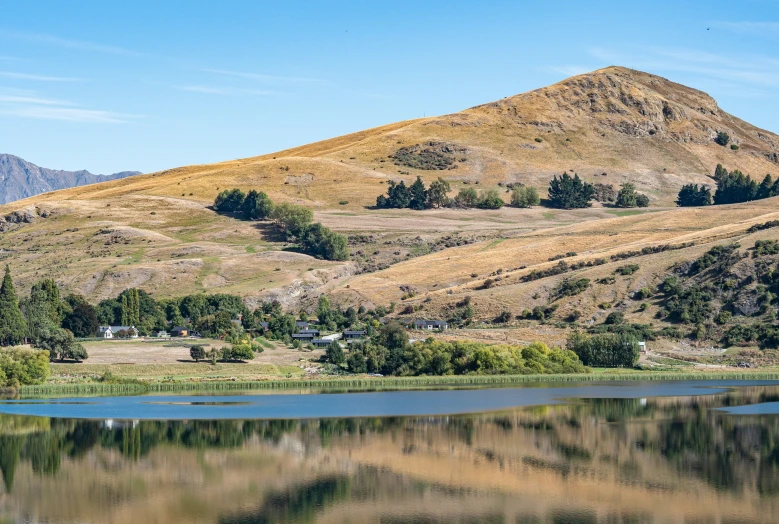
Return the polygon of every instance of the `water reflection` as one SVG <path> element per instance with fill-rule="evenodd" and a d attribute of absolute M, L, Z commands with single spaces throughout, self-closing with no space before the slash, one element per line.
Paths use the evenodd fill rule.
<path fill-rule="evenodd" d="M 779 400 L 779 386 L 741 388 L 723 395 L 637 399 L 595 399 L 474 416 L 244 421 L 95 421 L 0 415 L 0 521 L 93 522 L 214 522 L 223 523 L 377 522 L 386 523 L 485 522 L 617 523 L 624 522 L 779 522 L 779 416 L 732 416 L 713 409 Z"/>

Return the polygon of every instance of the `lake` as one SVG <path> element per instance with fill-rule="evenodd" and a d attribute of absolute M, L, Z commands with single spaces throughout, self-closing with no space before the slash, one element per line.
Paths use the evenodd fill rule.
<path fill-rule="evenodd" d="M 0 522 L 169 523 L 478 523 L 779 523 L 779 382 L 693 381 L 689 382 L 532 384 L 518 387 L 325 393 L 316 391 L 205 395 L 180 395 L 0 400 Z"/>

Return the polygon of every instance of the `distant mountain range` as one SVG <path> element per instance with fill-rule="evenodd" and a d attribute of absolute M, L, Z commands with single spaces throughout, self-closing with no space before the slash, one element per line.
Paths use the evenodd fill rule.
<path fill-rule="evenodd" d="M 73 171 L 56 170 L 40 167 L 14 155 L 0 154 L 0 204 L 4 204 L 39 194 L 51 191 L 129 177 L 141 173 L 136 171 L 125 171 L 108 175 L 95 175 L 85 170 Z"/>

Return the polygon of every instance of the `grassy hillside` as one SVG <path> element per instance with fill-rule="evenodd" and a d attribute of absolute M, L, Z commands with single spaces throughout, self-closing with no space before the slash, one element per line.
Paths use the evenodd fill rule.
<path fill-rule="evenodd" d="M 744 228 L 737 222 L 766 221 L 774 201 L 704 210 L 671 210 L 676 193 L 685 182 L 712 183 L 709 177 L 717 163 L 758 176 L 779 171 L 779 137 L 727 114 L 706 94 L 646 73 L 612 67 L 451 115 L 401 122 L 267 155 L 209 165 L 188 166 L 96 185 L 53 192 L 0 207 L 0 216 L 26 214 L 30 219 L 8 222 L 0 236 L 0 259 L 11 264 L 22 289 L 41 277 L 54 277 L 62 286 L 97 301 L 135 285 L 163 297 L 201 290 L 240 293 L 251 302 L 261 298 L 277 298 L 289 305 L 307 304 L 323 291 L 378 304 L 399 301 L 407 285 L 431 314 L 443 314 L 457 296 L 474 295 L 477 312 L 486 316 L 507 309 L 518 311 L 536 304 L 555 280 L 515 283 L 532 268 L 555 264 L 547 259 L 572 250 L 580 254 L 573 261 L 653 244 L 696 240 L 694 249 L 654 257 L 664 264 L 668 256 L 690 256 L 718 238 Z M 453 193 L 465 186 L 481 188 L 519 182 L 538 187 L 543 199 L 551 175 L 573 169 L 587 180 L 618 185 L 629 180 L 652 199 L 649 210 L 628 212 L 600 207 L 571 211 L 505 208 L 497 211 L 443 209 L 420 211 L 372 209 L 376 197 L 386 191 L 388 180 L 412 181 L 419 174 L 427 183 L 440 176 L 451 182 Z M 351 236 L 353 257 L 345 263 L 324 262 L 299 253 L 279 240 L 263 223 L 242 222 L 214 213 L 209 207 L 218 191 L 232 187 L 265 190 L 275 201 L 290 201 L 314 208 L 317 221 Z M 500 268 L 505 272 L 497 286 L 482 290 L 473 289 Z M 729 134 L 738 151 L 715 144 L 713 139 L 720 130 Z M 645 266 L 633 279 L 657 277 L 661 263 Z M 589 269 L 594 277 L 614 269 L 609 265 Z"/>

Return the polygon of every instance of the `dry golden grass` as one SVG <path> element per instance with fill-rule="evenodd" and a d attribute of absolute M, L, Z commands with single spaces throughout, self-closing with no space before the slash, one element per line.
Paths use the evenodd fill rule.
<path fill-rule="evenodd" d="M 417 234 L 425 238 L 455 232 L 486 232 L 495 237 L 513 237 L 503 242 L 449 250 L 379 273 L 357 278 L 352 289 L 376 304 L 398 299 L 397 285 L 410 284 L 425 290 L 473 286 L 472 272 L 481 277 L 497 269 L 541 265 L 549 256 L 566 251 L 607 253 L 610 249 L 683 239 L 685 226 L 691 234 L 717 225 L 706 211 L 683 210 L 616 219 L 604 208 L 565 212 L 540 209 L 487 211 L 432 210 L 420 212 L 369 209 L 390 179 L 412 181 L 418 174 L 428 183 L 440 175 L 450 181 L 454 193 L 463 187 L 489 188 L 501 182 L 521 182 L 545 190 L 553 174 L 573 169 L 590 181 L 615 184 L 630 181 L 651 198 L 653 211 L 669 206 L 683 183 L 712 183 L 708 175 L 718 162 L 760 176 L 778 168 L 765 155 L 779 151 L 779 138 L 722 112 L 708 95 L 661 78 L 621 68 L 607 68 L 544 88 L 450 115 L 401 122 L 263 156 L 207 165 L 195 165 L 41 195 L 1 207 L 0 213 L 33 208 L 52 210 L 54 216 L 0 235 L 0 258 L 11 264 L 23 290 L 40 277 L 53 277 L 64 287 L 95 300 L 115 296 L 126 287 L 139 286 L 161 297 L 202 291 L 239 293 L 253 303 L 260 299 L 278 299 L 293 308 L 355 273 L 354 263 L 328 263 L 282 249 L 261 226 L 216 215 L 208 208 L 218 191 L 232 187 L 265 190 L 274 200 L 296 202 L 315 208 L 317 220 L 342 232 Z M 399 147 L 430 141 L 450 142 L 466 149 L 452 171 L 422 171 L 394 165 L 389 158 Z M 711 139 L 717 130 L 726 130 L 740 146 L 739 152 L 718 146 Z M 613 238 L 601 233 L 608 228 L 616 228 Z M 727 212 L 727 220 L 736 220 L 733 210 Z M 763 203 L 748 208 L 764 209 Z M 435 278 L 427 277 L 434 266 Z"/>
<path fill-rule="evenodd" d="M 776 206 L 778 198 L 744 204 L 703 208 L 683 208 L 581 223 L 548 229 L 541 229 L 509 239 L 497 239 L 442 251 L 397 264 L 385 270 L 344 280 L 335 292 L 348 301 L 360 301 L 383 305 L 396 301 L 399 310 L 411 304 L 422 308 L 418 315 L 448 318 L 453 308 L 467 296 L 471 297 L 477 318 L 490 319 L 506 310 L 517 316 L 524 310 L 548 303 L 551 290 L 565 277 L 596 279 L 612 275 L 618 266 L 636 263 L 640 270 L 628 277 L 618 277 L 613 285 L 593 284 L 586 293 L 558 301 L 561 310 L 555 315 L 560 318 L 577 309 L 585 319 L 599 320 L 609 312 L 598 308 L 600 304 L 622 302 L 635 291 L 658 284 L 674 263 L 695 259 L 716 244 L 739 241 L 747 248 L 757 239 L 777 237 L 776 230 L 767 230 L 747 235 L 746 231 L 751 225 L 779 218 Z M 544 269 L 559 263 L 548 258 L 568 252 L 576 252 L 577 256 L 564 259 L 569 263 L 609 257 L 614 254 L 665 244 L 679 244 L 695 242 L 692 247 L 628 259 L 524 283 L 519 280 L 535 269 Z M 655 310 L 635 311 L 639 303 L 624 305 L 635 322 L 650 322 Z M 499 280 L 489 289 L 480 289 L 487 278 Z M 409 286 L 417 292 L 412 299 L 403 300 Z"/>

